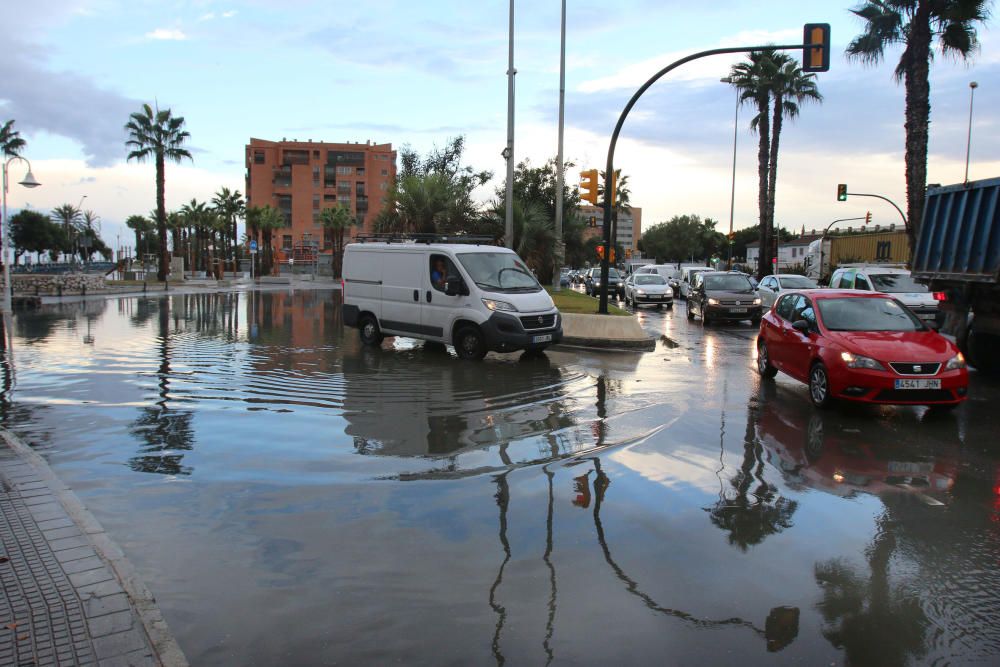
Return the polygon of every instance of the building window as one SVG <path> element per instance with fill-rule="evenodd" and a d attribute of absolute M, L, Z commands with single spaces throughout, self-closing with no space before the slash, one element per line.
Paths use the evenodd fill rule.
<path fill-rule="evenodd" d="M 338 198 L 338 203 L 345 206 L 350 207 L 351 199 L 349 195 L 339 195 Z"/>
<path fill-rule="evenodd" d="M 352 175 L 354 172 L 354 168 L 347 166 L 339 166 L 335 168 L 338 175 Z"/>
<path fill-rule="evenodd" d="M 319 195 L 313 195 L 312 204 L 313 211 L 314 210 L 318 210 L 320 207 L 320 199 Z"/>
<path fill-rule="evenodd" d="M 357 176 L 362 177 L 365 175 L 365 168 L 363 167 L 357 167 L 355 172 Z"/>
<path fill-rule="evenodd" d="M 318 187 L 320 183 L 320 167 L 316 166 L 312 168 L 312 178 L 314 187 Z"/>
<path fill-rule="evenodd" d="M 285 165 L 275 169 L 274 174 L 274 185 L 278 187 L 287 187 L 291 186 L 292 180 L 292 173 L 290 165 Z"/>
<path fill-rule="evenodd" d="M 278 210 L 284 215 L 286 226 L 291 226 L 292 199 L 292 195 L 277 195 L 278 205 Z"/>
<path fill-rule="evenodd" d="M 356 188 L 355 193 L 359 196 L 365 196 L 366 192 L 365 191 L 365 182 L 356 182 Z"/>
<path fill-rule="evenodd" d="M 290 250 L 292 247 L 292 235 L 287 234 L 282 236 L 282 250 Z"/>
<path fill-rule="evenodd" d="M 288 149 L 283 151 L 283 164 L 287 165 L 300 164 L 309 164 L 309 154 L 307 150 L 296 150 Z"/>
<path fill-rule="evenodd" d="M 265 161 L 264 151 L 254 151 L 254 164 L 263 164 Z"/>
<path fill-rule="evenodd" d="M 388 176 L 389 172 L 388 173 L 388 169 L 383 168 L 382 170 L 381 168 L 381 175 L 384 177 Z"/>
<path fill-rule="evenodd" d="M 387 185 L 389 185 L 385 182 L 383 182 L 379 184 L 379 186 L 380 190 L 385 191 L 387 190 Z"/>
<path fill-rule="evenodd" d="M 346 181 L 341 181 L 337 183 L 338 187 L 338 194 L 345 195 L 349 195 L 351 191 L 350 182 Z"/>
<path fill-rule="evenodd" d="M 320 158 L 320 154 L 319 150 L 314 150 L 313 149 L 312 154 L 313 159 L 318 159 Z"/>
<path fill-rule="evenodd" d="M 336 181 L 335 175 L 335 171 L 334 167 L 328 166 L 324 166 L 324 188 L 331 188 L 335 187 Z"/>
<path fill-rule="evenodd" d="M 336 196 L 331 194 L 325 194 L 323 197 L 323 201 L 326 202 L 336 202 Z"/>

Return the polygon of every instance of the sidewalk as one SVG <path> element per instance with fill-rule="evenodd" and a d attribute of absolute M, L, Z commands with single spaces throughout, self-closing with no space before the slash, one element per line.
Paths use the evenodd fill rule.
<path fill-rule="evenodd" d="M 9 432 L 0 429 L 0 618 L 0 665 L 48 666 L 52 665 L 145 666 L 186 667 L 187 663 L 147 589 L 139 582 L 124 555 L 72 492 L 55 477 L 45 460 Z"/>

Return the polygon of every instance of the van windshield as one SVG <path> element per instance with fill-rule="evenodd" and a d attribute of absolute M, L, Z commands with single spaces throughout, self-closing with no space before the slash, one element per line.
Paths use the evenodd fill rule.
<path fill-rule="evenodd" d="M 458 253 L 457 257 L 476 285 L 485 290 L 499 292 L 536 292 L 542 289 L 534 277 L 517 255 L 509 252 L 481 252 L 479 253 Z"/>

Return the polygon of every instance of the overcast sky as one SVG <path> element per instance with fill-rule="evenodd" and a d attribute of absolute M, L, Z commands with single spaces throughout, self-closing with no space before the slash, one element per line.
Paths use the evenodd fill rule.
<path fill-rule="evenodd" d="M 174 209 L 192 198 L 207 200 L 223 185 L 244 191 L 243 149 L 249 138 L 387 142 L 424 151 L 460 133 L 467 137 L 469 164 L 503 177 L 506 128 L 507 0 L 408 0 L 249 0 L 238 2 L 203 0 L 38 0 L 5 9 L 5 55 L 0 61 L 0 120 L 15 119 L 41 187 L 30 191 L 11 185 L 9 204 L 44 209 L 81 201 L 103 219 L 103 236 L 113 246 L 126 216 L 155 208 L 152 166 L 125 162 L 125 121 L 144 102 L 155 102 L 187 120 L 194 162 L 167 167 L 167 206 Z M 817 77 L 825 102 L 805 106 L 799 119 L 785 124 L 781 139 L 776 212 L 777 224 L 798 230 L 872 210 L 876 223 L 898 222 L 891 206 L 870 200 L 835 201 L 835 184 L 846 181 L 852 191 L 885 194 L 905 208 L 903 165 L 903 88 L 892 79 L 898 50 L 877 68 L 847 61 L 842 52 L 861 24 L 848 10 L 858 3 L 714 0 L 703 4 L 668 0 L 568 0 L 565 155 L 581 168 L 604 166 L 610 133 L 625 102 L 645 79 L 676 58 L 711 47 L 800 41 L 803 22 L 830 22 L 835 49 L 830 71 Z M 616 165 L 630 176 L 633 204 L 643 208 L 644 228 L 678 214 L 693 213 L 719 220 L 722 232 L 728 227 L 735 92 L 719 80 L 739 57 L 716 56 L 687 65 L 659 81 L 634 108 L 619 142 Z M 982 48 L 967 65 L 939 55 L 932 68 L 929 182 L 958 183 L 964 176 L 970 81 L 977 80 L 970 178 L 1000 177 L 1000 42 L 992 25 L 980 31 Z M 555 155 L 558 100 L 559 0 L 516 0 L 515 60 L 517 88 L 515 157 L 538 164 Z M 756 224 L 756 137 L 749 132 L 750 108 L 739 111 L 735 228 Z M 12 182 L 20 180 L 22 166 L 12 165 Z M 484 200 L 492 196 L 493 185 L 480 192 Z"/>

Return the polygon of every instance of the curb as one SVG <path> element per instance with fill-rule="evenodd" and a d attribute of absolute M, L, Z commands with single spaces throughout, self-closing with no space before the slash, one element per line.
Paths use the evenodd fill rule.
<path fill-rule="evenodd" d="M 653 338 L 648 337 L 644 339 L 608 339 L 568 337 L 565 335 L 557 346 L 593 349 L 608 351 L 615 351 L 642 352 L 655 350 L 656 342 Z"/>
<path fill-rule="evenodd" d="M 18 455 L 23 462 L 34 468 L 53 494 L 89 541 L 94 550 L 112 571 L 125 592 L 159 662 L 164 667 L 189 667 L 189 663 L 181 650 L 156 604 L 154 596 L 142 582 L 121 549 L 110 537 L 93 515 L 86 508 L 73 491 L 58 478 L 44 458 L 8 430 L 0 428 L 0 436 L 10 449 Z"/>

